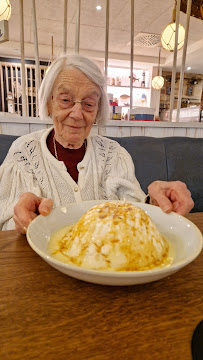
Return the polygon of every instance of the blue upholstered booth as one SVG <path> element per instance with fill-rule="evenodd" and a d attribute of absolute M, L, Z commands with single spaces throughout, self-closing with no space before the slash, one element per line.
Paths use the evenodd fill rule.
<path fill-rule="evenodd" d="M 112 138 L 120 143 L 131 154 L 135 167 L 135 172 L 136 176 L 139 181 L 144 192 L 147 193 L 147 187 L 153 180 L 180 180 L 186 183 L 187 186 L 191 192 L 195 205 L 193 212 L 203 211 L 203 138 L 173 137 L 167 137 L 159 138 L 134 136 L 133 137 Z M 1 164 L 6 155 L 11 144 L 17 137 L 13 136 L 0 134 L 0 164 Z"/>

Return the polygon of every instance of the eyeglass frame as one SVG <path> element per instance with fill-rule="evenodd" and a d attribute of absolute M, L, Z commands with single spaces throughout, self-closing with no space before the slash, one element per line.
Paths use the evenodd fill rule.
<path fill-rule="evenodd" d="M 66 98 L 64 99 L 60 99 L 66 103 L 68 101 L 70 102 L 67 108 L 68 109 L 70 109 L 74 107 L 75 103 L 80 103 L 82 107 L 82 110 L 89 112 L 91 112 L 95 111 L 101 100 L 100 98 L 99 100 L 95 99 L 95 100 L 92 99 L 90 100 L 96 103 L 91 106 L 94 108 L 88 109 L 88 105 L 87 104 L 87 108 L 83 108 L 85 107 L 83 105 L 86 100 L 87 99 L 79 100 L 75 99 L 77 100 L 70 100 Z"/>

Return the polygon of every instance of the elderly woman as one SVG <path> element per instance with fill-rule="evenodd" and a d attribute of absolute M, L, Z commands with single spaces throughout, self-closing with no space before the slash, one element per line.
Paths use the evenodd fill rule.
<path fill-rule="evenodd" d="M 135 177 L 134 165 L 130 156 L 118 143 L 107 138 L 96 135 L 89 136 L 93 123 L 102 124 L 108 117 L 109 112 L 107 96 L 105 90 L 105 80 L 98 66 L 87 58 L 77 55 L 63 55 L 54 62 L 42 83 L 39 93 L 39 112 L 41 119 L 45 120 L 51 117 L 54 127 L 23 136 L 18 139 L 13 143 L 5 160 L 0 169 L 0 229 L 5 230 L 16 228 L 20 232 L 25 232 L 30 221 L 40 213 L 46 215 L 50 212 L 51 208 L 73 202 L 78 202 L 95 199 L 116 199 L 142 202 L 146 202 L 146 197 Z M 148 190 L 151 204 L 159 205 L 165 212 L 175 211 L 183 215 L 189 212 L 194 205 L 186 185 L 180 182 L 168 182 L 156 181 L 149 186 Z"/>

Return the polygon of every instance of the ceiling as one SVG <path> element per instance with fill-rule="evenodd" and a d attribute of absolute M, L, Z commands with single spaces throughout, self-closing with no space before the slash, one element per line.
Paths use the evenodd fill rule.
<path fill-rule="evenodd" d="M 157 65 L 158 60 L 159 46 L 151 47 L 140 46 L 136 40 L 140 33 L 161 35 L 162 31 L 172 19 L 172 13 L 175 0 L 135 0 L 135 24 L 134 22 L 135 35 L 134 59 L 137 65 L 144 62 L 145 64 Z M 50 60 L 51 56 L 51 36 L 53 36 L 54 42 L 54 58 L 63 52 L 63 24 L 64 0 L 36 0 L 37 25 L 40 60 Z M 105 53 L 105 0 L 81 0 L 80 35 L 80 53 L 96 59 L 104 61 Z M 129 66 L 130 62 L 130 30 L 131 26 L 130 21 L 130 0 L 110 0 L 109 61 L 109 65 L 125 66 Z M 203 21 L 194 17 L 190 17 L 190 23 L 186 63 L 186 67 L 191 66 L 190 73 L 203 73 Z M 12 13 L 9 22 L 9 41 L 4 43 L 0 44 L 0 56 L 16 57 L 20 58 L 20 41 L 19 8 L 19 0 L 10 0 L 12 8 Z M 24 0 L 24 25 L 25 57 L 28 59 L 34 59 L 34 45 L 32 23 L 32 0 Z M 75 42 L 76 0 L 68 0 L 67 51 L 74 52 Z M 166 70 L 170 70 L 173 62 L 173 54 L 162 49 L 161 54 L 161 65 Z M 186 26 L 186 13 L 180 12 L 180 22 Z M 177 70 L 180 69 L 182 58 L 182 50 L 178 50 L 178 66 Z M 103 6 L 100 11 L 96 10 L 97 5 Z"/>

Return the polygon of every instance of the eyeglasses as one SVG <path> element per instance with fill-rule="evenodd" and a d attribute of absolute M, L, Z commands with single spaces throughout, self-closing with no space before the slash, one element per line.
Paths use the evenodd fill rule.
<path fill-rule="evenodd" d="M 96 110 L 98 106 L 99 101 L 97 99 L 87 98 L 83 100 L 74 100 L 70 97 L 63 97 L 65 98 L 61 98 L 60 100 L 63 104 L 64 107 L 68 109 L 73 107 L 75 104 L 76 103 L 80 103 L 83 110 L 88 112 L 92 112 Z"/>

